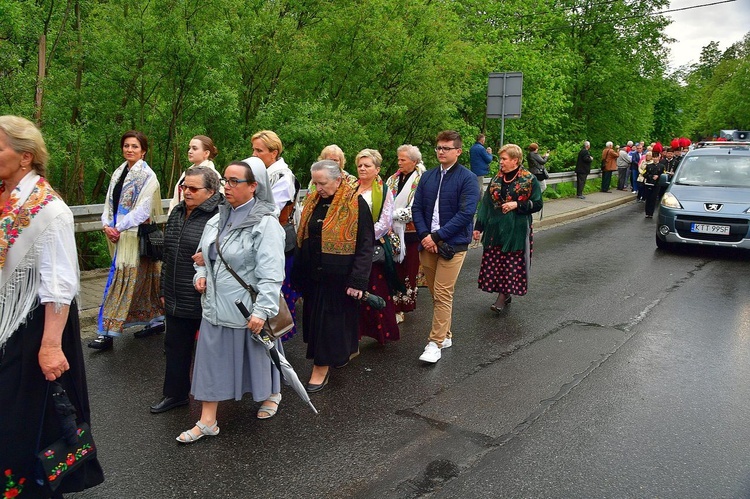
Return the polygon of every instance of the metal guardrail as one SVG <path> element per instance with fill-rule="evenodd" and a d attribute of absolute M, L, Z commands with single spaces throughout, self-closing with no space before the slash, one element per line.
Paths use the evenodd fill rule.
<path fill-rule="evenodd" d="M 86 205 L 69 206 L 74 216 L 75 228 L 75 232 L 80 233 L 98 231 L 102 230 L 101 217 L 104 208 L 104 204 L 92 204 Z M 547 181 L 547 186 L 567 182 L 576 181 L 576 176 L 574 172 L 560 172 L 558 173 L 550 173 L 550 177 Z M 169 207 L 170 199 L 163 199 L 162 203 L 165 214 L 157 218 L 156 223 L 165 223 L 167 219 L 166 213 Z M 586 179 L 592 179 L 600 177 L 601 170 L 597 169 L 592 171 Z M 307 193 L 307 189 L 300 189 L 300 199 L 303 200 Z M 485 177 L 484 181 L 485 185 L 489 183 L 491 178 Z"/>

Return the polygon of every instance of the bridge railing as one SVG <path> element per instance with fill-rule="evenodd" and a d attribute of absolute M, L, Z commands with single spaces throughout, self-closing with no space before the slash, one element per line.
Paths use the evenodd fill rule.
<path fill-rule="evenodd" d="M 104 204 L 92 204 L 86 205 L 69 206 L 73 213 L 75 222 L 75 231 L 79 233 L 98 231 L 102 229 L 101 216 L 104 208 Z M 575 182 L 576 176 L 574 172 L 560 172 L 558 173 L 550 173 L 550 177 L 547 181 L 548 186 L 572 181 Z M 165 223 L 167 218 L 166 214 L 170 200 L 165 198 L 162 202 L 165 214 L 160 217 L 155 221 L 158 223 Z M 592 171 L 587 178 L 591 179 L 600 177 L 601 170 L 597 169 Z M 307 189 L 300 190 L 300 199 L 304 199 L 307 193 Z M 484 180 L 486 186 L 490 181 L 490 178 L 486 176 Z"/>

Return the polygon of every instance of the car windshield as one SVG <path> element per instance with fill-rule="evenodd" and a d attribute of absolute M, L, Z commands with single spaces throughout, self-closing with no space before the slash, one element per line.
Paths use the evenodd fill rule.
<path fill-rule="evenodd" d="M 719 186 L 732 187 L 750 187 L 750 156 L 734 156 L 726 154 L 720 155 L 702 155 L 688 156 L 684 159 L 677 172 L 675 182 L 684 185 Z"/>

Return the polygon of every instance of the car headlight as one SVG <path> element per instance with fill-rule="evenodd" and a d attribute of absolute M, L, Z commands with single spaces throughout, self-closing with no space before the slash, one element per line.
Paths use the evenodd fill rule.
<path fill-rule="evenodd" d="M 683 209 L 683 208 L 677 199 L 674 195 L 668 192 L 663 196 L 660 204 L 666 207 L 676 209 Z"/>

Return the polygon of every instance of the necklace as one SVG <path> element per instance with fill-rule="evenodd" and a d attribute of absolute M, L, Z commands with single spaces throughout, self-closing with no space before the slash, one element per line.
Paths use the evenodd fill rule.
<path fill-rule="evenodd" d="M 508 179 L 506 179 L 506 174 L 507 173 L 503 172 L 502 178 L 504 182 L 508 184 L 512 182 L 516 179 L 520 172 L 520 167 L 516 169 L 514 174 L 512 178 Z"/>

